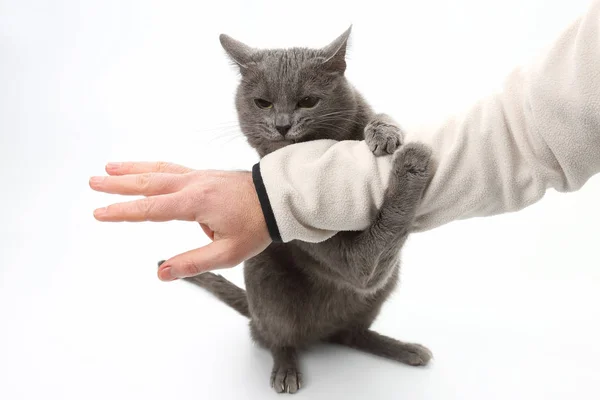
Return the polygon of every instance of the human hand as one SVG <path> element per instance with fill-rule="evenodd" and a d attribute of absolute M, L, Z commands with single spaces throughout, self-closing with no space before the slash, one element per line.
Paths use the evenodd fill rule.
<path fill-rule="evenodd" d="M 174 220 L 197 221 L 213 242 L 205 246 L 176 256 L 163 262 L 158 271 L 159 279 L 166 281 L 193 276 L 209 270 L 232 267 L 262 252 L 271 242 L 250 172 L 203 171 L 190 169 L 176 164 L 157 162 L 108 163 L 106 170 L 109 176 L 91 178 L 89 182 L 91 188 L 100 192 L 125 195 L 144 195 L 143 199 L 114 204 L 93 211 L 97 220 L 107 222 L 134 222 L 151 221 L 160 222 Z"/>

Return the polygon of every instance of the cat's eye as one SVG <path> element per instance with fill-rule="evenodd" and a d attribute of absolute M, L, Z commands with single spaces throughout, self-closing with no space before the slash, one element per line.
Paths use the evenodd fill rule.
<path fill-rule="evenodd" d="M 301 108 L 311 108 L 315 107 L 318 103 L 319 102 L 319 98 L 311 96 L 309 96 L 302 98 L 298 103 L 298 107 Z"/>
<path fill-rule="evenodd" d="M 257 98 L 258 99 L 254 99 L 255 104 L 260 108 L 263 109 L 268 109 L 272 108 L 273 104 L 273 103 L 263 99 Z"/>

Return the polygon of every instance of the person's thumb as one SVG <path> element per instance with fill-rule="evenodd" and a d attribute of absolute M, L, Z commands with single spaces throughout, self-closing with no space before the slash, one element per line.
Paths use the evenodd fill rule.
<path fill-rule="evenodd" d="M 178 278 L 182 278 L 194 276 L 210 270 L 233 267 L 243 261 L 237 255 L 237 247 L 233 241 L 229 239 L 221 239 L 213 242 L 203 247 L 180 254 L 167 260 L 160 265 L 158 272 L 158 277 L 163 281 L 171 281 Z"/>

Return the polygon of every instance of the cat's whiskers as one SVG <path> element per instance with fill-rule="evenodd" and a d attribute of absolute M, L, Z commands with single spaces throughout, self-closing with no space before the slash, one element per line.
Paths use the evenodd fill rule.
<path fill-rule="evenodd" d="M 350 108 L 330 108 L 330 112 L 334 113 L 335 112 L 345 112 L 350 111 L 354 112 L 357 110 L 353 107 L 348 107 Z"/>
<path fill-rule="evenodd" d="M 339 110 L 323 114 L 317 116 L 320 117 L 326 117 L 338 115 L 344 115 L 351 116 L 356 114 L 356 110 L 354 109 L 348 109 L 344 110 Z"/>
<path fill-rule="evenodd" d="M 317 124 L 313 125 L 312 129 L 322 129 L 331 130 L 337 133 L 340 133 L 345 135 L 348 131 L 342 127 L 338 126 L 338 125 L 322 123 L 323 124 Z"/>
<path fill-rule="evenodd" d="M 197 133 L 207 135 L 205 134 L 210 134 L 213 136 L 209 141 L 208 139 L 208 144 L 211 145 L 221 141 L 226 141 L 222 144 L 227 144 L 235 140 L 245 138 L 245 135 L 242 130 L 243 129 L 253 130 L 254 129 L 261 126 L 261 124 L 240 124 L 236 121 L 235 123 L 219 124 L 222 126 L 217 126 L 204 129 L 195 132 Z"/>
<path fill-rule="evenodd" d="M 312 127 L 316 127 L 325 126 L 335 128 L 343 132 L 347 132 L 347 129 L 336 124 L 329 123 L 325 122 L 320 122 L 312 125 Z"/>
<path fill-rule="evenodd" d="M 353 123 L 357 123 L 362 122 L 357 118 L 353 118 L 355 119 L 350 118 L 340 117 L 337 117 L 333 118 L 328 118 L 315 120 L 318 121 L 330 122 L 335 121 L 345 121 Z"/>
<path fill-rule="evenodd" d="M 236 140 L 240 139 L 244 139 L 246 137 L 242 135 L 238 135 L 240 136 L 235 136 L 226 141 L 222 144 L 224 146 L 229 144 L 235 141 Z"/>

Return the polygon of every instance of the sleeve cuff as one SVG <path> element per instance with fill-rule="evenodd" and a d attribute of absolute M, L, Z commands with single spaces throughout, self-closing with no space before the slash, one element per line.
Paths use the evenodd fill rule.
<path fill-rule="evenodd" d="M 282 240 L 280 233 L 267 193 L 262 177 L 260 169 L 260 163 L 256 163 L 252 169 L 252 176 L 254 184 L 269 233 L 272 240 L 281 244 Z"/>

